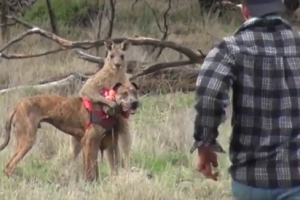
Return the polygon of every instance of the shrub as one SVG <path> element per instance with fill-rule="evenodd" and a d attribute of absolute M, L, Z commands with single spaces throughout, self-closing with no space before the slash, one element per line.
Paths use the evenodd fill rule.
<path fill-rule="evenodd" d="M 65 1 L 57 0 L 51 0 L 52 7 L 56 15 L 59 24 L 62 24 L 66 26 L 89 26 L 91 20 L 97 15 L 98 11 L 97 5 L 95 1 L 81 0 L 63 0 Z M 43 1 L 36 3 L 29 11 L 25 13 L 24 18 L 29 21 L 36 21 L 41 22 L 48 21 L 49 17 L 46 3 Z"/>

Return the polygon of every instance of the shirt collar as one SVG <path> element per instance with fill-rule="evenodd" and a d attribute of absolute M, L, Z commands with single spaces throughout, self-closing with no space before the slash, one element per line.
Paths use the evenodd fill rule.
<path fill-rule="evenodd" d="M 291 27 L 290 23 L 278 15 L 273 14 L 275 15 L 270 15 L 263 17 L 253 17 L 245 21 L 234 33 L 235 34 L 239 33 L 241 31 L 246 29 L 251 26 L 255 25 L 255 23 L 260 22 L 262 20 L 279 20 L 285 25 Z"/>

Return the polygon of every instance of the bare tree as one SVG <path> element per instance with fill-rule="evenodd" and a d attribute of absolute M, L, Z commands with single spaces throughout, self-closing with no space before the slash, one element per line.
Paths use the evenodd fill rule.
<path fill-rule="evenodd" d="M 116 0 L 109 0 L 110 9 L 107 11 L 109 12 L 108 16 L 109 26 L 108 31 L 105 38 L 111 38 L 111 37 L 113 33 L 114 24 L 115 16 L 115 10 Z M 107 55 L 107 51 L 105 55 L 106 57 Z"/>
<path fill-rule="evenodd" d="M 8 37 L 8 32 L 7 34 L 8 29 L 7 28 L 7 23 L 8 25 L 6 15 L 8 15 L 8 7 L 7 0 L 2 0 L 1 5 L 1 36 L 3 41 L 7 41 Z"/>
<path fill-rule="evenodd" d="M 169 18 L 169 11 L 171 10 L 172 4 L 172 0 L 168 0 L 168 4 L 167 8 L 164 12 L 162 16 L 163 16 L 163 25 L 161 25 L 159 18 L 156 13 L 154 9 L 151 7 L 147 1 L 144 1 L 147 6 L 151 11 L 153 14 L 155 18 L 156 23 L 159 30 L 162 34 L 161 40 L 166 40 L 169 35 L 170 35 L 169 30 L 169 22 L 168 24 Z M 159 58 L 162 53 L 164 49 L 162 46 L 161 48 L 159 48 L 154 58 L 156 60 Z M 155 47 L 153 47 L 150 51 L 149 53 L 151 54 L 154 53 L 157 48 Z"/>
<path fill-rule="evenodd" d="M 167 39 L 170 34 L 169 21 L 169 13 L 172 7 L 172 0 L 168 0 L 167 8 L 166 9 L 162 14 L 163 21 L 161 24 L 160 20 L 161 16 L 158 16 L 158 15 L 155 10 L 147 1 L 148 0 L 135 0 L 131 6 L 132 8 L 132 12 L 134 9 L 136 4 L 140 2 L 143 2 L 151 12 L 153 15 L 155 19 L 155 22 L 159 31 L 162 33 L 161 39 L 162 41 Z M 158 48 L 154 46 L 153 46 L 148 50 L 148 54 L 151 55 L 153 55 L 153 57 L 155 61 L 159 58 L 165 48 L 161 47 Z"/>
<path fill-rule="evenodd" d="M 98 13 L 97 19 L 98 23 L 97 34 L 96 33 L 96 38 L 98 41 L 101 37 L 101 33 L 102 25 L 103 17 L 105 6 L 105 1 L 99 0 L 98 3 L 98 8 L 100 7 L 100 9 Z M 96 47 L 96 55 L 99 56 L 99 47 Z M 101 7 L 99 5 L 100 1 L 102 3 Z"/>
<path fill-rule="evenodd" d="M 38 0 L 26 1 L 22 1 L 9 3 L 7 0 L 2 0 L 0 1 L 1 13 L 1 23 L 0 28 L 1 26 L 1 37 L 2 37 L 4 41 L 8 40 L 9 35 L 8 31 L 9 31 L 8 27 L 16 24 L 14 23 L 8 23 L 8 19 L 5 16 L 9 14 L 12 15 L 16 15 L 20 14 L 23 15 L 26 10 L 27 9 L 34 5 L 37 1 Z M 46 4 L 48 11 L 52 32 L 58 35 L 59 33 L 57 22 L 57 19 L 52 7 L 50 0 L 46 0 Z"/>
<path fill-rule="evenodd" d="M 56 34 L 56 35 L 60 35 L 59 34 L 57 23 L 57 20 L 56 15 L 53 10 L 52 7 L 50 0 L 46 0 L 46 3 L 48 11 L 50 21 L 51 29 L 52 27 L 52 32 Z"/>
<path fill-rule="evenodd" d="M 110 26 L 109 27 L 107 34 L 107 38 L 111 38 L 111 37 L 113 33 L 114 24 L 115 16 L 115 10 L 116 0 L 109 0 L 110 9 L 109 13 L 109 17 L 108 18 Z"/>
<path fill-rule="evenodd" d="M 99 9 L 96 20 L 97 20 L 95 38 L 92 38 L 99 40 L 105 38 L 111 38 L 112 34 L 113 34 L 115 17 L 116 4 L 116 0 L 99 0 L 95 7 L 99 8 Z M 99 56 L 99 47 L 98 45 L 95 49 L 96 55 Z M 108 22 L 107 27 L 105 27 L 103 26 L 107 24 L 102 23 L 104 22 Z M 91 21 L 96 19 L 94 19 L 92 17 Z M 103 30 L 104 27 L 104 32 Z"/>

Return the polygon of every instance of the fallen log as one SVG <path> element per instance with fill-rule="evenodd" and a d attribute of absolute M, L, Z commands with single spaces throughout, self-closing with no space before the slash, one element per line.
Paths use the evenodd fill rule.
<path fill-rule="evenodd" d="M 197 77 L 200 70 L 192 67 L 186 66 L 182 68 L 175 68 L 167 69 L 155 72 L 151 74 L 144 76 L 140 76 L 133 80 L 135 82 L 139 85 L 140 89 L 140 95 L 153 94 L 164 94 L 171 93 L 179 91 L 184 92 L 191 92 L 195 90 L 195 86 Z M 61 91 L 68 90 L 68 94 L 72 94 L 77 92 L 82 85 L 88 78 L 95 73 L 78 74 L 80 73 L 69 73 L 71 74 L 62 75 L 43 80 L 35 84 L 31 85 L 25 85 L 2 89 L 0 91 L 0 95 L 15 91 L 20 91 L 29 89 L 33 89 L 39 91 L 47 91 L 56 89 Z"/>
<path fill-rule="evenodd" d="M 50 82 L 32 85 L 23 85 L 9 88 L 3 89 L 0 90 L 0 95 L 6 94 L 10 92 L 15 92 L 27 90 L 31 90 L 42 91 L 46 90 L 47 91 L 56 89 L 60 91 L 65 90 L 70 91 L 71 93 L 79 87 L 81 87 L 81 83 L 83 78 L 85 78 L 85 77 L 79 74 L 73 74 L 71 75 L 70 75 L 65 78 L 58 80 Z"/>

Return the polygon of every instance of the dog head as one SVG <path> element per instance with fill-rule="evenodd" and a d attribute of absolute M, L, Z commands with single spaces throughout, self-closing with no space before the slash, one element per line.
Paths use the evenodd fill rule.
<path fill-rule="evenodd" d="M 135 114 L 136 112 L 136 111 L 140 105 L 138 97 L 138 93 L 137 91 L 139 88 L 136 83 L 132 82 L 130 84 L 126 85 L 119 83 L 115 84 L 113 88 L 112 88 L 115 93 L 115 98 L 116 103 L 120 105 L 123 112 L 127 112 L 130 114 Z"/>

